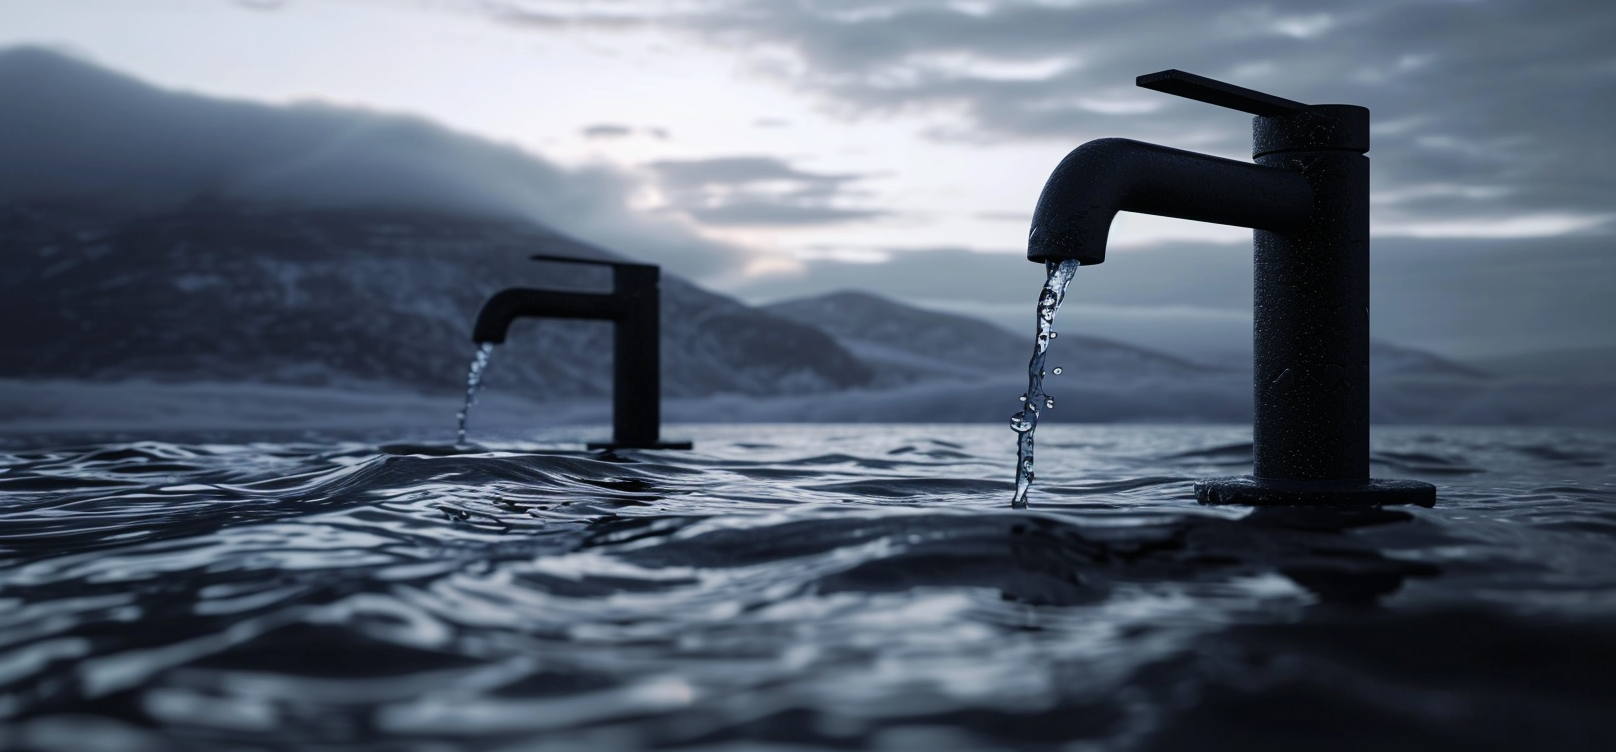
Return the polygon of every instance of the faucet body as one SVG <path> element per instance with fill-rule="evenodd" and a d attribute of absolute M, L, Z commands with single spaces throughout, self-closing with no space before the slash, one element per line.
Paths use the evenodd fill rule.
<path fill-rule="evenodd" d="M 1074 259 L 1085 265 L 1103 263 L 1108 226 L 1118 210 L 1254 228 L 1254 475 L 1204 480 L 1195 485 L 1201 503 L 1371 505 L 1405 503 L 1433 506 L 1436 492 L 1430 484 L 1369 478 L 1369 112 L 1353 105 L 1305 105 L 1173 70 L 1140 77 L 1138 85 L 1254 114 L 1254 163 L 1239 162 L 1120 139 L 1102 139 L 1079 146 L 1055 170 L 1040 196 L 1029 235 L 1028 258 L 1040 262 Z"/>
<path fill-rule="evenodd" d="M 660 270 L 657 266 L 534 255 L 533 260 L 606 265 L 612 267 L 613 289 L 611 293 L 587 293 L 519 288 L 499 291 L 485 303 L 476 320 L 472 336 L 474 343 L 503 343 L 511 323 L 520 317 L 604 320 L 614 322 L 613 361 L 613 436 L 610 442 L 591 442 L 589 449 L 642 448 L 691 449 L 691 442 L 663 441 L 660 437 Z"/>

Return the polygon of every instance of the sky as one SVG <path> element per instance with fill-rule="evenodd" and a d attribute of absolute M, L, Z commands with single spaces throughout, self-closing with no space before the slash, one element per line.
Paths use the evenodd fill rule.
<path fill-rule="evenodd" d="M 427 119 L 548 166 L 557 196 L 519 196 L 541 221 L 753 303 L 855 287 L 1029 331 L 1042 270 L 1024 259 L 1027 224 L 1044 180 L 1067 151 L 1093 138 L 1121 136 L 1238 159 L 1250 158 L 1250 116 L 1134 87 L 1139 74 L 1175 67 L 1307 103 L 1358 103 L 1372 109 L 1374 336 L 1464 359 L 1568 348 L 1616 347 L 1616 159 L 1607 136 L 1616 102 L 1616 5 L 1560 0 L 1368 0 L 1268 3 L 1231 0 L 1004 0 L 863 2 L 759 0 L 0 0 L 0 47 L 40 45 L 178 92 L 292 107 L 334 106 Z M 1247 230 L 1123 213 L 1112 228 L 1110 260 L 1078 276 L 1061 328 L 1186 354 L 1239 351 L 1250 341 L 1250 234 Z"/>

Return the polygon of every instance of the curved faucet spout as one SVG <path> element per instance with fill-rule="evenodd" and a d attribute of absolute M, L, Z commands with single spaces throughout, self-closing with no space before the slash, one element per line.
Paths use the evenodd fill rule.
<path fill-rule="evenodd" d="M 626 308 L 617 295 L 597 294 L 513 288 L 498 292 L 486 302 L 477 317 L 473 332 L 473 342 L 501 344 L 505 341 L 509 326 L 516 319 L 525 317 L 618 320 L 626 314 Z"/>
<path fill-rule="evenodd" d="M 1041 262 L 1076 259 L 1083 265 L 1103 263 L 1110 224 L 1119 210 L 1259 229 L 1289 234 L 1304 228 L 1313 209 L 1313 190 L 1300 172 L 1220 158 L 1126 139 L 1110 138 L 1087 142 L 1074 150 L 1057 166 L 1044 187 L 1036 207 L 1028 242 L 1028 259 Z"/>
<path fill-rule="evenodd" d="M 534 255 L 534 260 L 603 265 L 612 267 L 613 289 L 610 293 L 590 293 L 514 288 L 498 292 L 483 306 L 474 325 L 472 339 L 478 343 L 503 343 L 512 322 L 519 317 L 605 320 L 613 322 L 613 440 L 589 444 L 590 448 L 690 448 L 690 442 L 660 440 L 660 270 L 657 266 Z"/>

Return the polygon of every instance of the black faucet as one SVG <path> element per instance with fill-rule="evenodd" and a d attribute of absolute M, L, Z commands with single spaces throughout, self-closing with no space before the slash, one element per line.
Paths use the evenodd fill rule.
<path fill-rule="evenodd" d="M 665 441 L 660 438 L 660 271 L 658 266 L 541 255 L 534 255 L 532 260 L 611 266 L 614 290 L 606 294 L 514 288 L 498 292 L 487 301 L 477 317 L 472 336 L 475 343 L 503 343 L 512 320 L 525 317 L 608 320 L 614 323 L 613 390 L 613 436 L 610 442 L 590 442 L 589 449 L 643 448 L 668 449 L 691 449 L 691 441 Z"/>
<path fill-rule="evenodd" d="M 1074 259 L 1084 265 L 1103 263 L 1109 223 L 1120 210 L 1254 228 L 1254 475 L 1197 481 L 1196 498 L 1203 504 L 1297 505 L 1435 504 L 1435 487 L 1423 482 L 1369 478 L 1369 110 L 1355 105 L 1307 105 L 1175 70 L 1139 76 L 1139 86 L 1249 113 L 1253 118 L 1253 164 L 1122 139 L 1099 139 L 1076 148 L 1055 168 L 1038 201 L 1029 235 L 1028 258 L 1039 263 Z"/>

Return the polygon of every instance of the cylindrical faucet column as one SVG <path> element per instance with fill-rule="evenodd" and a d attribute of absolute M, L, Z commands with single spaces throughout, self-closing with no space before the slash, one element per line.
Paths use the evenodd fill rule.
<path fill-rule="evenodd" d="M 614 292 L 618 305 L 614 334 L 613 441 L 617 445 L 646 447 L 658 445 L 660 428 L 660 269 L 654 266 L 621 264 L 613 266 Z"/>
<path fill-rule="evenodd" d="M 1255 230 L 1254 301 L 1254 364 L 1255 372 L 1254 475 L 1259 479 L 1312 481 L 1323 480 L 1364 480 L 1369 478 L 1369 220 L 1368 109 L 1348 105 L 1324 105 L 1307 112 L 1254 118 L 1254 162 L 1302 174 L 1312 189 L 1315 203 L 1311 220 L 1301 232 L 1286 234 Z"/>

